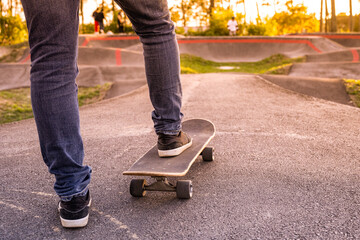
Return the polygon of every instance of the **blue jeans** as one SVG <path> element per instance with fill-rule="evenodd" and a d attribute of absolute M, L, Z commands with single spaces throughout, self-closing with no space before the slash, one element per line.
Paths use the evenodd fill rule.
<path fill-rule="evenodd" d="M 29 33 L 29 41 L 31 52 L 31 92 L 32 104 L 39 137 L 42 156 L 50 171 L 56 178 L 54 186 L 56 193 L 63 198 L 67 198 L 84 193 L 90 181 L 91 173 L 91 167 L 83 165 L 84 152 L 82 139 L 80 133 L 77 87 L 75 80 L 78 73 L 77 60 L 79 16 L 78 17 L 79 0 L 22 0 Z M 139 36 L 144 48 L 145 67 L 150 94 L 150 98 L 154 108 L 152 116 L 156 133 L 175 134 L 180 131 L 182 115 L 180 111 L 182 94 L 180 79 L 180 64 L 178 47 L 174 31 L 174 26 L 170 18 L 166 0 L 116 0 L 130 19 L 136 32 Z"/>

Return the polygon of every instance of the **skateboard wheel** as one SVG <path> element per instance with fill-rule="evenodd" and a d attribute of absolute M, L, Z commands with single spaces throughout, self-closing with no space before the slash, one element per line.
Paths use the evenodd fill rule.
<path fill-rule="evenodd" d="M 205 147 L 201 154 L 204 161 L 212 161 L 214 160 L 214 156 L 213 151 L 214 153 L 214 148 L 212 147 Z"/>
<path fill-rule="evenodd" d="M 141 197 L 145 196 L 146 192 L 145 190 L 146 180 L 144 179 L 132 179 L 130 185 L 130 194 L 134 197 Z"/>
<path fill-rule="evenodd" d="M 178 198 L 181 199 L 190 199 L 192 196 L 193 189 L 192 185 L 192 181 L 188 180 L 178 180 L 176 184 L 176 193 Z"/>

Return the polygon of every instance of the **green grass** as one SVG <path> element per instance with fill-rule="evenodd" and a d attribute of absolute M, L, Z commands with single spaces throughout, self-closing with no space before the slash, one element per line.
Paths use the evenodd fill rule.
<path fill-rule="evenodd" d="M 30 89 L 28 88 L 18 88 L 20 89 L 15 89 L 0 91 L 0 124 L 2 124 L 21 120 L 31 118 L 33 117 L 32 106 L 31 108 Z M 79 87 L 78 93 L 79 105 L 81 106 L 93 103 L 100 101 L 104 98 L 107 91 L 111 88 L 112 84 L 106 82 L 106 84 L 93 87 L 83 88 L 85 87 Z"/>
<path fill-rule="evenodd" d="M 30 88 L 21 88 L 19 89 L 15 89 L 3 91 L 0 91 L 0 124 L 5 123 L 16 121 L 33 117 L 32 109 L 31 105 L 30 96 Z"/>
<path fill-rule="evenodd" d="M 360 80 L 348 79 L 344 79 L 346 90 L 352 100 L 357 107 L 360 107 Z"/>
<path fill-rule="evenodd" d="M 303 62 L 305 58 L 288 58 L 280 54 L 274 55 L 270 57 L 257 62 L 235 62 L 223 63 L 215 62 L 203 59 L 202 58 L 186 54 L 181 54 L 181 71 L 183 74 L 196 73 L 207 73 L 230 72 L 237 72 L 248 73 L 261 74 L 265 73 L 270 72 L 274 74 L 282 74 L 282 69 L 296 62 Z M 232 67 L 232 69 L 224 70 L 219 67 Z"/>

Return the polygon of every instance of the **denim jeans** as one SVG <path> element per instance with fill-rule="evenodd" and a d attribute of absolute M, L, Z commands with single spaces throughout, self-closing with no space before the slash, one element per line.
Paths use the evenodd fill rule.
<path fill-rule="evenodd" d="M 54 174 L 56 179 L 54 186 L 56 193 L 63 198 L 70 198 L 85 192 L 90 181 L 91 167 L 83 165 L 84 152 L 82 139 L 80 134 L 79 113 L 77 97 L 77 87 L 75 80 L 78 73 L 77 62 L 78 35 L 79 19 L 78 13 L 79 7 L 79 0 L 22 0 L 29 33 L 29 41 L 31 52 L 31 92 L 32 104 L 39 137 L 41 151 L 44 161 L 47 165 L 50 173 Z M 177 134 L 181 128 L 181 121 L 183 116 L 180 110 L 182 94 L 180 79 L 179 51 L 174 31 L 174 26 L 170 18 L 166 0 L 117 0 L 117 2 L 125 12 L 131 21 L 134 29 L 143 44 L 147 81 L 149 86 L 150 98 L 154 109 L 152 116 L 156 133 Z"/>

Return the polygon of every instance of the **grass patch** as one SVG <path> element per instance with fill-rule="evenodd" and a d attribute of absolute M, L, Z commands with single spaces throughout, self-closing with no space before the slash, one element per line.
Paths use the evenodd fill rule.
<path fill-rule="evenodd" d="M 345 83 L 346 90 L 352 100 L 357 107 L 360 107 L 360 80 L 348 79 L 344 79 L 344 83 Z"/>
<path fill-rule="evenodd" d="M 110 89 L 113 84 L 114 83 L 106 83 L 103 85 L 98 85 L 94 87 L 79 87 L 78 94 L 79 106 L 81 106 L 91 104 L 103 100 L 108 90 L 110 90 Z"/>
<path fill-rule="evenodd" d="M 20 88 L 18 89 L 14 89 L 10 90 L 0 91 L 0 124 L 16 121 L 33 117 L 30 96 L 30 88 Z"/>
<path fill-rule="evenodd" d="M 15 89 L 0 91 L 0 124 L 23 120 L 24 119 L 32 118 L 33 114 L 31 105 L 30 92 L 30 88 L 18 88 L 20 89 Z M 97 102 L 103 100 L 105 96 L 107 91 L 111 88 L 112 84 L 107 82 L 106 84 L 93 87 L 79 87 L 78 94 L 79 105 L 81 106 Z"/>
<path fill-rule="evenodd" d="M 183 74 L 192 73 L 207 73 L 230 72 L 240 72 L 247 73 L 262 74 L 270 71 L 274 71 L 274 73 L 277 73 L 279 69 L 290 64 L 297 62 L 302 62 L 306 59 L 302 58 L 288 58 L 281 54 L 277 54 L 257 62 L 236 62 L 222 63 L 210 61 L 205 59 L 187 54 L 181 54 L 181 71 Z M 227 69 L 222 69 L 222 67 L 229 68 Z"/>

